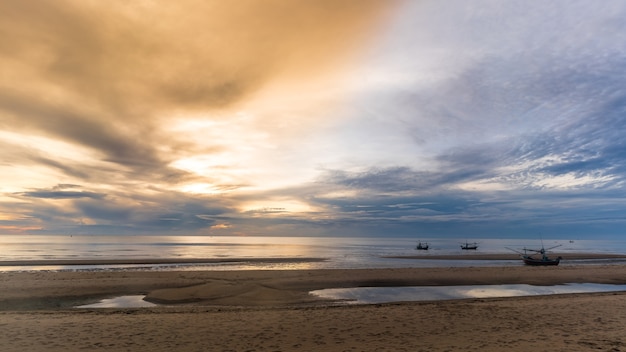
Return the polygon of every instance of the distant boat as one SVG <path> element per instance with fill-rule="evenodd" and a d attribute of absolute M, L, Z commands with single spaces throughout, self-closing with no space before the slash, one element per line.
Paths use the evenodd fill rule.
<path fill-rule="evenodd" d="M 464 250 L 476 250 L 478 247 L 478 243 L 474 242 L 472 243 L 466 242 L 465 244 L 461 244 L 461 249 Z"/>
<path fill-rule="evenodd" d="M 415 249 L 418 250 L 428 250 L 429 248 L 429 244 L 425 242 L 422 242 L 418 241 L 418 243 Z"/>

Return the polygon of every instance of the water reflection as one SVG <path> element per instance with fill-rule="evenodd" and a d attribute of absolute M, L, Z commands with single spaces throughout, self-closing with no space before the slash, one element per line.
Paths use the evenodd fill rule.
<path fill-rule="evenodd" d="M 0 266 L 0 273 L 5 272 L 53 272 L 76 271 L 90 271 L 94 272 L 103 271 L 208 271 L 228 271 L 251 270 L 306 270 L 328 268 L 334 268 L 319 260 L 305 261 L 293 261 L 277 262 L 257 260 L 251 261 L 243 260 L 238 262 L 196 263 L 162 264 L 118 264 L 86 265 L 35 265 L 13 266 Z"/>
<path fill-rule="evenodd" d="M 109 299 L 104 299 L 97 303 L 85 305 L 78 306 L 74 308 L 138 308 L 153 307 L 157 305 L 143 300 L 144 295 L 130 295 L 126 296 L 117 297 Z"/>
<path fill-rule="evenodd" d="M 626 291 L 626 285 L 595 284 L 585 283 L 573 283 L 564 285 L 546 286 L 536 286 L 524 284 L 506 285 L 482 285 L 460 286 L 378 287 L 368 287 L 346 288 L 317 290 L 310 293 L 321 298 L 327 299 L 340 300 L 350 304 L 368 304 L 410 301 L 427 301 L 472 298 L 485 298 L 508 297 L 573 293 L 607 292 Z"/>

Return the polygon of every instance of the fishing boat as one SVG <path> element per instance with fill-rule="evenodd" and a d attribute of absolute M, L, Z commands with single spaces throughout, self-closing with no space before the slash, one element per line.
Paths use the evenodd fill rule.
<path fill-rule="evenodd" d="M 523 262 L 527 265 L 538 266 L 557 266 L 562 258 L 560 256 L 555 259 L 551 259 L 544 255 L 541 259 L 534 258 L 531 256 L 522 256 L 522 258 Z"/>
<path fill-rule="evenodd" d="M 428 250 L 429 246 L 429 244 L 425 242 L 418 241 L 418 243 L 415 249 L 418 250 Z"/>
<path fill-rule="evenodd" d="M 524 248 L 523 253 L 519 251 L 509 248 L 508 249 L 520 254 L 524 264 L 534 266 L 557 266 L 560 262 L 563 257 L 559 256 L 555 259 L 552 259 L 547 256 L 547 251 L 562 246 L 559 245 L 545 249 L 542 243 L 542 248 L 538 250 Z M 535 254 L 529 254 L 528 252 L 539 254 L 542 258 L 536 258 L 532 256 Z"/>
<path fill-rule="evenodd" d="M 478 243 L 475 242 L 471 243 L 467 242 L 463 244 L 461 244 L 461 249 L 464 250 L 476 250 L 478 247 Z"/>

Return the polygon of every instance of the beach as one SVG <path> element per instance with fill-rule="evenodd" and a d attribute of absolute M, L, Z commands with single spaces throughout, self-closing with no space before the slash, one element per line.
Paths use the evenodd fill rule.
<path fill-rule="evenodd" d="M 489 298 L 423 302 L 403 302 L 363 305 L 346 305 L 309 295 L 310 291 L 324 288 L 444 285 L 526 284 L 547 285 L 566 283 L 626 284 L 626 265 L 579 265 L 573 266 L 545 267 L 510 266 L 496 267 L 305 270 L 193 271 L 115 271 L 5 272 L 0 274 L 0 322 L 3 331 L 0 346 L 1 351 L 62 351 L 87 350 L 134 351 L 454 351 L 522 351 L 626 351 L 626 293 L 622 292 L 502 298 Z M 162 305 L 149 308 L 107 308 L 77 309 L 72 307 L 104 298 L 134 294 L 146 295 L 146 300 Z"/>

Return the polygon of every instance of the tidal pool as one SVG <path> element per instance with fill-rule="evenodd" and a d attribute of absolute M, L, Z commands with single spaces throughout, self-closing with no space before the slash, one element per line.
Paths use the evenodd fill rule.
<path fill-rule="evenodd" d="M 571 283 L 562 285 L 546 286 L 538 286 L 523 284 L 499 285 L 438 286 L 379 287 L 364 287 L 327 289 L 311 291 L 311 294 L 321 298 L 341 301 L 346 304 L 370 304 L 409 301 L 430 301 L 473 298 L 489 298 L 578 293 L 609 292 L 626 291 L 626 285 L 597 284 L 585 283 Z M 154 307 L 159 305 L 143 300 L 144 295 L 130 295 L 101 300 L 97 303 L 78 306 L 74 308 L 137 308 Z"/>
<path fill-rule="evenodd" d="M 86 305 L 77 306 L 74 308 L 136 308 L 153 307 L 158 305 L 143 300 L 144 295 L 130 295 L 128 296 L 123 296 L 107 299 L 102 299 L 100 302 Z"/>
<path fill-rule="evenodd" d="M 499 285 L 440 286 L 380 287 L 363 287 L 327 289 L 312 291 L 310 293 L 321 298 L 339 300 L 349 304 L 368 304 L 410 301 L 429 301 L 472 298 L 492 298 L 558 294 L 626 291 L 626 285 L 597 284 L 585 283 L 572 283 L 563 285 L 545 286 L 538 286 L 523 284 Z"/>

